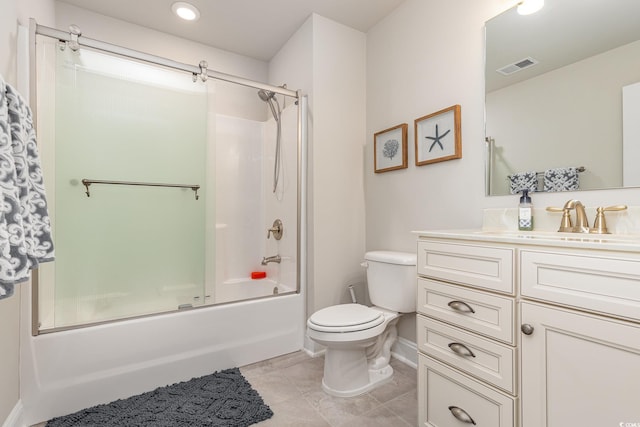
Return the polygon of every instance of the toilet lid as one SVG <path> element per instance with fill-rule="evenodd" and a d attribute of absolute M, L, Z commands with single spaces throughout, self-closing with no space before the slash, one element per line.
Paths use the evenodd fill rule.
<path fill-rule="evenodd" d="M 384 322 L 384 315 L 380 312 L 360 304 L 341 304 L 322 309 L 313 314 L 309 319 L 309 323 L 312 328 L 319 331 L 332 332 L 349 332 L 367 329 L 380 325 Z"/>

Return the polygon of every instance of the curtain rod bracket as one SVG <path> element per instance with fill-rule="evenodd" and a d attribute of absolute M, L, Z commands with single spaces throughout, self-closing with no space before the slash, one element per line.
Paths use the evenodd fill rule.
<path fill-rule="evenodd" d="M 80 46 L 78 40 L 81 35 L 82 35 L 82 30 L 81 32 L 80 28 L 76 25 L 73 24 L 69 26 L 69 35 L 70 37 L 68 43 L 67 43 L 70 49 L 75 52 L 78 51 Z"/>
<path fill-rule="evenodd" d="M 199 75 L 202 82 L 206 82 L 206 81 L 208 77 L 208 69 L 207 71 L 208 65 L 207 61 L 203 60 L 199 62 L 200 73 Z"/>

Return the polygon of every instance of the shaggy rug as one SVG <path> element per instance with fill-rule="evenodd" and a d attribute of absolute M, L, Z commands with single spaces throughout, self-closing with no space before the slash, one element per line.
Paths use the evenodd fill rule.
<path fill-rule="evenodd" d="M 89 427 L 93 426 L 108 427 L 122 426 L 175 427 L 203 427 L 207 426 L 226 427 L 238 427 L 247 426 L 271 418 L 273 413 L 260 396 L 250 385 L 237 368 L 232 368 L 202 377 L 164 387 L 132 397 L 82 410 L 73 414 L 55 418 L 47 422 L 46 427 Z"/>

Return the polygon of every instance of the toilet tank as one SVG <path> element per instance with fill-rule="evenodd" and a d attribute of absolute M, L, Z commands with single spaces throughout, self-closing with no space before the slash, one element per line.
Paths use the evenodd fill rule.
<path fill-rule="evenodd" d="M 365 254 L 365 265 L 367 269 L 367 284 L 371 302 L 376 306 L 396 312 L 407 313 L 416 311 L 416 254 L 412 253 L 388 251 L 372 251 Z"/>

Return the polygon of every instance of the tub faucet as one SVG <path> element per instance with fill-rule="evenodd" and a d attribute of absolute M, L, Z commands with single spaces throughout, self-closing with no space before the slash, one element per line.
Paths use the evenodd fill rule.
<path fill-rule="evenodd" d="M 274 255 L 276 256 L 263 257 L 261 264 L 262 265 L 266 265 L 273 262 L 275 263 L 279 263 L 281 262 L 281 258 L 280 255 Z"/>

